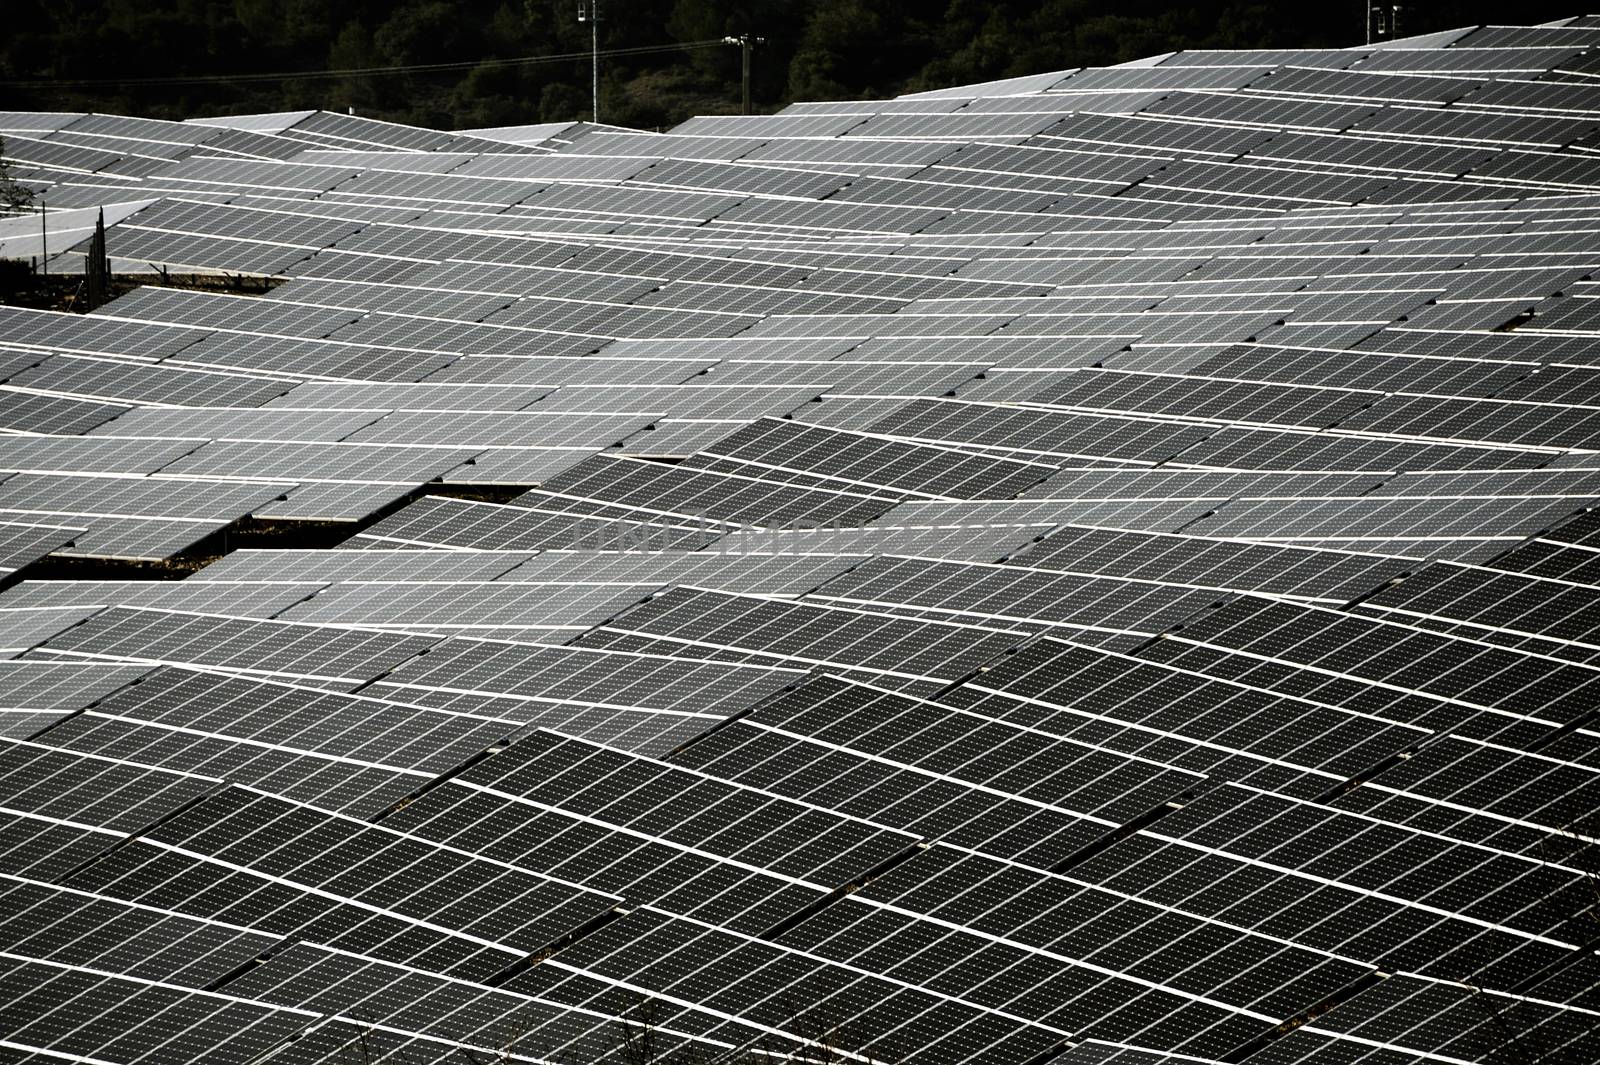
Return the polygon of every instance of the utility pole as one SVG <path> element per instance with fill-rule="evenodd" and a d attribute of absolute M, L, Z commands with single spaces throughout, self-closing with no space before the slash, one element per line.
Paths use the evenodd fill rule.
<path fill-rule="evenodd" d="M 591 28 L 592 68 L 592 108 L 593 122 L 598 125 L 600 121 L 599 101 L 600 97 L 598 55 L 598 24 L 602 17 L 600 9 L 600 0 L 590 0 L 586 3 L 581 0 L 578 6 L 578 22 L 588 22 Z"/>
<path fill-rule="evenodd" d="M 741 114 L 751 114 L 751 93 L 750 86 L 751 64 L 751 53 L 753 46 L 765 43 L 765 38 L 755 37 L 748 34 L 742 34 L 738 36 L 728 36 L 723 38 L 724 43 L 740 45 L 742 54 L 742 99 Z"/>

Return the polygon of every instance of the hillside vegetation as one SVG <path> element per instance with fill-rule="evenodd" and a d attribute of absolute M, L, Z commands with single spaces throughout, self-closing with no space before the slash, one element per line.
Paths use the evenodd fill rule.
<path fill-rule="evenodd" d="M 577 0 L 407 0 L 395 4 L 366 0 L 175 0 L 12 0 L 0 44 L 0 77 L 9 109 L 87 110 L 169 117 L 321 107 L 447 129 L 586 118 L 590 102 L 589 29 L 577 22 Z M 1132 0 L 613 0 L 603 13 L 601 48 L 635 48 L 708 41 L 747 32 L 767 39 L 754 58 L 753 95 L 758 110 L 773 110 L 793 100 L 876 96 L 1076 66 L 1108 64 L 1182 48 L 1255 48 L 1352 45 L 1363 40 L 1361 4 L 1313 5 L 1277 0 L 1169 4 Z M 602 120 L 645 128 L 668 126 L 692 114 L 738 110 L 740 50 L 720 43 L 608 58 L 603 62 Z M 1484 2 L 1424 2 L 1403 7 L 1402 32 L 1409 34 L 1508 17 Z M 452 64 L 449 69 L 377 75 L 276 75 L 421 65 Z M 1580 12 L 1536 2 L 1515 12 L 1518 21 L 1556 18 Z M 583 53 L 582 57 L 535 63 L 504 61 Z"/>

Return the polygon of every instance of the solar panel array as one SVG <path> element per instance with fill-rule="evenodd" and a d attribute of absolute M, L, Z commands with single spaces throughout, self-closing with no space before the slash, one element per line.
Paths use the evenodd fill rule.
<path fill-rule="evenodd" d="M 593 125 L 449 134 L 318 112 L 175 123 L 92 115 L 0 114 L 15 173 L 67 208 L 55 270 L 81 263 L 81 209 L 105 205 L 117 269 L 280 279 L 264 294 L 144 286 L 89 315 L 0 308 L 0 1061 L 115 1063 L 820 1061 L 1021 1065 L 1572 1063 L 1600 1060 L 1600 130 L 1600 18 L 1533 27 L 1484 27 L 1350 51 L 1194 52 L 877 101 L 801 102 L 774 116 L 703 116 L 661 135 Z"/>

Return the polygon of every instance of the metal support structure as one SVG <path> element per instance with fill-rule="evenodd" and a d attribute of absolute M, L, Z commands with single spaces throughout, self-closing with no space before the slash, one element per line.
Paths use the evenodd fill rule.
<path fill-rule="evenodd" d="M 602 17 L 599 0 L 588 0 L 588 3 L 580 2 L 578 8 L 578 22 L 589 23 L 591 30 L 592 82 L 592 121 L 598 125 L 600 121 L 599 105 L 600 101 L 598 31 L 598 24 Z"/>
<path fill-rule="evenodd" d="M 41 243 L 40 268 L 42 276 L 48 276 L 47 217 L 47 207 L 45 199 L 41 195 L 40 202 L 41 228 Z"/>
<path fill-rule="evenodd" d="M 751 66 L 751 53 L 754 46 L 765 43 L 765 38 L 752 36 L 748 34 L 742 34 L 738 36 L 728 36 L 723 38 L 724 43 L 741 46 L 742 77 L 741 114 L 751 114 L 751 90 L 750 86 Z"/>

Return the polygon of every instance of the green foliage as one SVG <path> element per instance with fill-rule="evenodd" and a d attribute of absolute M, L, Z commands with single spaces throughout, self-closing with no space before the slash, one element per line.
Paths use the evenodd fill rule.
<path fill-rule="evenodd" d="M 585 113 L 590 105 L 590 98 L 572 85 L 558 82 L 544 86 L 540 94 L 538 110 L 538 122 L 551 122 L 577 121 L 588 117 Z"/>
<path fill-rule="evenodd" d="M 530 65 L 475 66 L 483 61 L 587 52 L 590 30 L 576 22 L 576 0 L 212 0 L 12 0 L 0 46 L 0 79 L 39 79 L 38 86 L 8 91 L 7 108 L 105 111 L 168 117 L 323 107 L 396 120 L 464 127 L 575 119 L 589 113 L 588 56 Z M 767 39 L 755 52 L 751 84 L 757 109 L 774 110 L 793 99 L 877 96 L 1080 66 L 1109 64 L 1182 48 L 1348 46 L 1362 39 L 1361 5 L 1312 5 L 1286 0 L 1190 0 L 1177 6 L 1145 0 L 602 0 L 601 48 L 651 46 L 749 33 Z M 736 46 L 603 58 L 602 120 L 664 127 L 696 113 L 738 109 L 740 68 Z M 457 69 L 382 75 L 162 84 L 51 86 L 48 80 L 233 75 L 432 64 L 465 64 Z M 1481 0 L 1420 0 L 1403 8 L 1407 34 L 1507 19 Z M 1538 22 L 1574 13 L 1567 0 L 1517 10 L 1516 22 Z"/>
<path fill-rule="evenodd" d="M 4 141 L 0 138 L 0 211 L 9 212 L 16 212 L 31 206 L 34 194 L 32 189 L 16 182 L 11 176 L 4 155 Z"/>

